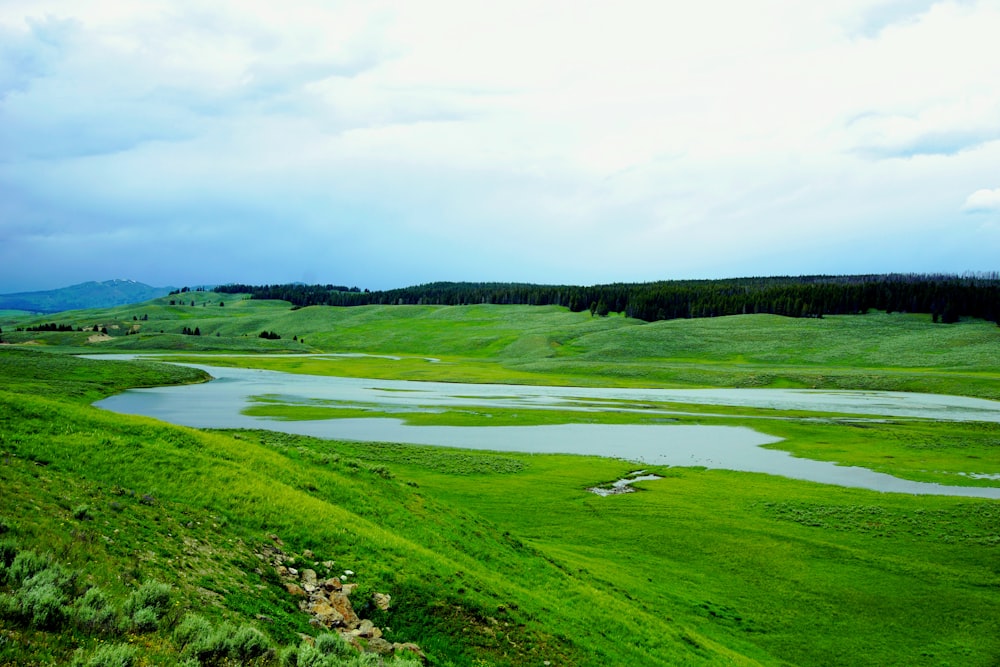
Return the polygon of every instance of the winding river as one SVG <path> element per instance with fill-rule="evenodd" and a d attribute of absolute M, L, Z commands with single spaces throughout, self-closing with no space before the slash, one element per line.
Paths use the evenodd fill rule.
<path fill-rule="evenodd" d="M 333 439 L 392 442 L 517 452 L 582 454 L 613 457 L 650 465 L 695 466 L 772 474 L 821 483 L 889 492 L 962 496 L 1000 499 L 1000 488 L 953 486 L 905 480 L 866 469 L 795 457 L 786 452 L 760 447 L 780 440 L 745 427 L 664 424 L 624 425 L 588 424 L 476 427 L 407 425 L 401 419 L 365 418 L 287 421 L 244 415 L 241 411 L 253 404 L 252 397 L 267 396 L 289 403 L 308 405 L 320 402 L 341 407 L 376 407 L 383 411 L 512 408 L 580 410 L 628 409 L 628 405 L 649 401 L 771 408 L 840 414 L 1000 422 L 1000 402 L 952 396 L 901 393 L 764 389 L 719 389 L 689 390 L 549 387 L 398 381 L 316 376 L 191 364 L 210 373 L 216 379 L 204 384 L 130 390 L 98 402 L 99 407 L 119 413 L 145 415 L 173 423 L 200 428 L 261 428 Z M 119 355 L 100 355 L 104 358 L 125 358 Z M 665 422 L 671 413 L 664 411 Z"/>

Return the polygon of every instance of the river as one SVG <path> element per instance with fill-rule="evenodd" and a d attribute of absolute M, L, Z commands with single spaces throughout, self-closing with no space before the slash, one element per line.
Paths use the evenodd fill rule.
<path fill-rule="evenodd" d="M 760 447 L 780 440 L 746 427 L 665 424 L 622 425 L 592 424 L 476 427 L 407 425 L 401 419 L 367 418 L 288 421 L 242 415 L 255 396 L 268 396 L 299 405 L 324 402 L 342 407 L 377 407 L 381 410 L 422 410 L 511 408 L 596 410 L 603 409 L 628 409 L 628 405 L 651 401 L 769 408 L 877 417 L 919 417 L 943 420 L 1000 422 L 1000 402 L 952 396 L 901 393 L 764 389 L 639 389 L 554 387 L 418 382 L 316 376 L 191 364 L 210 373 L 216 379 L 203 384 L 130 390 L 98 402 L 99 407 L 120 413 L 145 415 L 173 423 L 200 428 L 260 428 L 333 439 L 391 442 L 516 452 L 581 454 L 613 457 L 649 465 L 694 466 L 771 474 L 828 484 L 890 492 L 1000 498 L 1000 488 L 954 486 L 911 481 L 861 468 L 795 457 L 783 451 Z M 665 422 L 671 413 L 664 410 Z"/>

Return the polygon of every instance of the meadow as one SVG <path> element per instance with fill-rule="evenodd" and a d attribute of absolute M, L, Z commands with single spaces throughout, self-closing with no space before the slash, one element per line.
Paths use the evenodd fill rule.
<path fill-rule="evenodd" d="M 366 377 L 591 386 L 756 386 L 910 390 L 1000 398 L 1000 327 L 976 320 L 934 325 L 928 316 L 884 313 L 802 320 L 760 315 L 651 323 L 528 306 L 306 308 L 193 292 L 182 307 L 163 299 L 125 308 L 3 320 L 0 378 L 0 664 L 110 664 L 111 645 L 136 664 L 303 664 L 300 634 L 317 635 L 279 581 L 255 556 L 278 535 L 287 552 L 356 572 L 355 604 L 394 641 L 415 641 L 434 665 L 994 665 L 1000 660 L 1000 506 L 996 501 L 877 493 L 754 474 L 696 468 L 655 468 L 663 479 L 636 484 L 640 492 L 600 498 L 585 489 L 627 475 L 635 466 L 607 458 L 499 453 L 380 443 L 335 442 L 265 431 L 202 431 L 96 410 L 89 403 L 130 386 L 203 381 L 197 371 L 149 362 L 106 362 L 71 357 L 72 352 L 212 352 L 367 353 L 385 357 L 212 356 L 212 364 L 230 363 L 295 372 Z M 997 485 L 962 473 L 1000 473 L 1000 428 L 995 424 L 895 420 L 864 424 L 755 410 L 677 406 L 691 411 L 686 423 L 742 423 L 785 439 L 775 446 L 802 456 L 854 464 L 921 481 Z M 65 618 L 39 622 L 14 560 L 27 551 L 48 558 L 73 576 L 62 588 Z M 232 635 L 260 633 L 266 652 L 195 651 L 182 630 L 194 615 Z M 136 621 L 136 600 L 154 584 L 167 586 L 170 604 L 145 624 Z M 92 588 L 104 592 L 115 623 L 89 623 L 83 599 Z M 577 413 L 499 413 L 500 423 L 553 423 L 584 418 Z M 14 331 L 44 321 L 107 329 L 109 334 Z M 423 416 L 441 423 L 476 423 L 474 414 Z M 617 412 L 585 419 L 641 421 L 643 416 Z M 371 604 L 373 592 L 392 594 L 388 611 Z"/>

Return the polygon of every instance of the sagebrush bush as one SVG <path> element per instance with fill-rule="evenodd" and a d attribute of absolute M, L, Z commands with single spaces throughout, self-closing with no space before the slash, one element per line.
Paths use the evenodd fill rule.
<path fill-rule="evenodd" d="M 131 611 L 142 608 L 152 608 L 164 614 L 169 608 L 171 596 L 171 586 L 167 584 L 155 581 L 147 581 L 132 593 L 126 602 L 126 611 Z"/>
<path fill-rule="evenodd" d="M 10 567 L 18 552 L 16 540 L 10 538 L 5 538 L 0 541 L 0 585 L 6 581 Z"/>
<path fill-rule="evenodd" d="M 171 587 L 167 584 L 154 581 L 147 581 L 129 595 L 122 608 L 125 619 L 124 623 L 130 629 L 140 632 L 149 632 L 154 630 L 158 627 L 160 619 L 166 614 L 170 607 Z"/>
<path fill-rule="evenodd" d="M 8 569 L 7 575 L 8 581 L 11 585 L 19 585 L 34 575 L 48 567 L 51 560 L 50 556 L 38 554 L 31 550 L 22 550 L 17 553 Z"/>
<path fill-rule="evenodd" d="M 11 567 L 13 581 L 20 581 L 20 585 L 13 595 L 16 605 L 8 601 L 4 604 L 7 616 L 38 628 L 52 630 L 60 628 L 65 620 L 68 601 L 72 597 L 75 574 L 57 563 L 52 563 L 50 559 L 39 560 L 33 552 L 20 552 Z M 22 578 L 28 572 L 33 572 L 30 577 Z M 41 562 L 46 563 L 41 569 L 37 569 Z"/>
<path fill-rule="evenodd" d="M 136 632 L 145 633 L 156 631 L 159 625 L 160 615 L 158 611 L 151 607 L 143 607 L 134 611 L 130 618 L 131 629 Z"/>
<path fill-rule="evenodd" d="M 383 662 L 378 654 L 370 653 L 361 653 L 348 660 L 340 663 L 341 667 L 381 667 Z M 390 664 L 395 665 L 395 660 Z"/>
<path fill-rule="evenodd" d="M 88 632 L 102 632 L 112 629 L 116 624 L 116 608 L 108 601 L 107 597 L 99 587 L 91 587 L 75 602 L 73 610 L 73 620 L 79 628 Z"/>
<path fill-rule="evenodd" d="M 282 667 L 330 667 L 330 663 L 325 659 L 327 658 L 314 647 L 304 642 L 297 646 L 292 646 L 288 647 L 281 653 L 280 660 Z"/>
<path fill-rule="evenodd" d="M 65 608 L 67 604 L 67 600 L 58 587 L 50 583 L 28 587 L 22 587 L 17 596 L 19 600 L 21 617 L 24 621 L 38 628 L 51 630 L 58 629 L 65 619 Z"/>
<path fill-rule="evenodd" d="M 210 622 L 197 614 L 190 613 L 185 615 L 175 629 L 173 634 L 175 642 L 183 649 L 189 646 L 201 644 L 205 642 L 212 634 L 213 629 Z"/>
<path fill-rule="evenodd" d="M 112 645 L 108 644 L 98 647 L 85 664 L 85 667 L 131 667 L 136 664 L 136 649 L 130 645 L 120 644 Z"/>
<path fill-rule="evenodd" d="M 242 661 L 249 660 L 263 655 L 270 649 L 270 643 L 265 635 L 255 627 L 247 625 L 243 625 L 233 634 L 229 642 L 229 656 Z"/>
<path fill-rule="evenodd" d="M 210 622 L 196 614 L 187 614 L 174 631 L 174 640 L 181 647 L 183 655 L 189 656 L 200 664 L 210 664 L 224 660 L 232 654 L 232 644 L 231 639 L 235 637 L 232 626 L 224 623 L 219 627 L 215 629 Z"/>
<path fill-rule="evenodd" d="M 323 655 L 330 655 L 338 657 L 350 657 L 356 655 L 357 651 L 344 639 L 338 633 L 327 633 L 319 634 L 315 641 L 315 648 L 320 651 Z"/>
<path fill-rule="evenodd" d="M 0 618 L 4 618 L 14 620 L 18 618 L 20 614 L 20 603 L 15 595 L 4 593 L 0 593 Z"/>

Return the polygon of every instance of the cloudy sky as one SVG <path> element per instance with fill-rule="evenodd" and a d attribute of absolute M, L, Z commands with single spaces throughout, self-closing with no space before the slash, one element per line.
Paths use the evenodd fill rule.
<path fill-rule="evenodd" d="M 765 0 L 465 1 L 0 0 L 0 293 L 53 288 L 90 280 L 129 278 L 159 286 L 223 283 L 328 282 L 380 289 L 440 280 L 485 280 L 583 284 L 680 278 L 846 273 L 995 271 L 1000 264 L 1000 0 Z"/>

